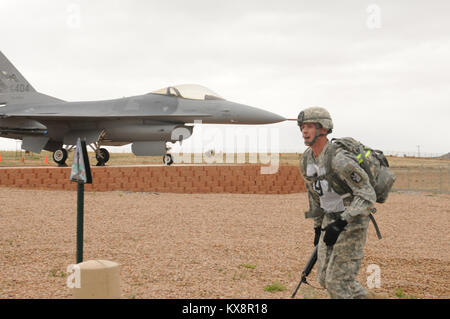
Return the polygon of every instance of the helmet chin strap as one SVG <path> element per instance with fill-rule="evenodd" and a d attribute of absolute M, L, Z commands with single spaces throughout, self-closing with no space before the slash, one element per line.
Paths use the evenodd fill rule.
<path fill-rule="evenodd" d="M 315 136 L 311 142 L 304 141 L 306 145 L 311 147 L 316 141 L 318 137 L 322 136 L 326 136 L 328 134 L 319 134 L 319 124 L 316 123 L 316 127 Z"/>

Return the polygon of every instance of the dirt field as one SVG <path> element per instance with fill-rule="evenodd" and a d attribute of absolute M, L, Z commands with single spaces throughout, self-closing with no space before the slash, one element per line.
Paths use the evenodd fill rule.
<path fill-rule="evenodd" d="M 289 298 L 299 280 L 301 271 L 313 248 L 312 220 L 304 220 L 303 213 L 307 208 L 306 193 L 285 195 L 173 194 L 106 192 L 85 194 L 85 232 L 84 259 L 106 259 L 121 263 L 121 278 L 122 298 Z M 68 264 L 75 263 L 76 235 L 76 192 L 62 191 L 42 191 L 0 188 L 0 298 L 71 298 L 71 292 L 66 286 Z M 371 264 L 379 265 L 381 272 L 381 288 L 374 290 L 387 293 L 390 298 L 450 298 L 450 195 L 425 193 L 397 193 L 390 194 L 387 204 L 378 205 L 377 220 L 384 238 L 379 241 L 371 224 L 363 263 L 358 279 L 367 288 L 367 267 Z M 305 286 L 298 291 L 297 298 L 327 298 L 326 291 Z M 311 285 L 318 287 L 315 268 L 310 277 Z"/>

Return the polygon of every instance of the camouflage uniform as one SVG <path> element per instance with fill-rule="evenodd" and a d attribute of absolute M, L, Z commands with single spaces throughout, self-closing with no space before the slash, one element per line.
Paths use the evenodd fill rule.
<path fill-rule="evenodd" d="M 332 159 L 331 167 L 335 174 L 331 178 L 313 181 L 310 177 L 319 176 L 324 176 L 326 172 L 327 151 L 333 150 L 329 141 L 316 159 L 311 148 L 307 149 L 300 164 L 300 169 L 307 188 L 310 208 L 305 214 L 305 218 L 314 218 L 314 227 L 321 226 L 323 230 L 328 224 L 340 217 L 348 222 L 345 230 L 341 232 L 334 246 L 327 246 L 323 240 L 324 230 L 321 234 L 318 246 L 318 282 L 327 289 L 331 298 L 364 298 L 368 292 L 355 279 L 359 271 L 364 253 L 364 248 L 369 220 L 369 210 L 376 201 L 376 194 L 365 171 L 360 167 L 356 158 L 340 148 Z"/>

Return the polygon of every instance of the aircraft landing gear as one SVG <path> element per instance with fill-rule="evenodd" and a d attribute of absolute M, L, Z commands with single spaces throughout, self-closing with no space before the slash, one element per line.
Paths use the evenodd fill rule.
<path fill-rule="evenodd" d="M 163 157 L 163 163 L 167 166 L 171 166 L 169 165 L 173 164 L 173 158 L 171 154 L 165 154 Z"/>
<path fill-rule="evenodd" d="M 53 160 L 57 163 L 59 167 L 67 167 L 67 164 L 65 163 L 68 157 L 68 152 L 66 149 L 62 148 L 57 150 L 53 153 Z"/>
<path fill-rule="evenodd" d="M 105 135 L 105 131 L 103 130 L 100 135 L 97 142 L 92 143 L 88 145 L 95 153 L 95 156 L 97 160 L 97 162 L 96 166 L 105 166 L 105 163 L 109 162 L 110 156 L 110 155 L 107 149 L 99 147 L 101 146 L 100 141 L 102 141 Z"/>
<path fill-rule="evenodd" d="M 96 153 L 96 158 L 98 162 L 97 162 L 96 166 L 104 166 L 107 161 L 108 163 L 108 161 L 110 157 L 109 152 L 104 148 L 99 148 L 95 151 Z"/>

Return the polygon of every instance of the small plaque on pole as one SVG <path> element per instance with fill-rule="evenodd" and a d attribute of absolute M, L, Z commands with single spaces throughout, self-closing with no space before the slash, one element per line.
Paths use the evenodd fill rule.
<path fill-rule="evenodd" d="M 92 184 L 92 177 L 90 168 L 88 155 L 86 146 L 86 142 L 78 138 L 71 171 L 70 180 L 76 182 L 86 184 Z"/>

